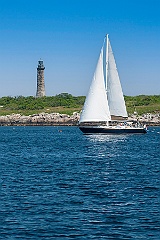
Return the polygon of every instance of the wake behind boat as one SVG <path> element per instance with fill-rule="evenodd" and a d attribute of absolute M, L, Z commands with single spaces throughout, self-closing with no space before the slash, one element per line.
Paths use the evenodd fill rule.
<path fill-rule="evenodd" d="M 125 103 L 121 85 L 117 69 L 115 60 L 109 39 L 108 35 L 106 35 L 100 54 L 96 69 L 93 78 L 89 91 L 86 98 L 79 122 L 79 129 L 85 134 L 115 134 L 146 133 L 147 131 L 145 127 L 140 125 L 139 123 L 127 122 L 128 116 Z"/>

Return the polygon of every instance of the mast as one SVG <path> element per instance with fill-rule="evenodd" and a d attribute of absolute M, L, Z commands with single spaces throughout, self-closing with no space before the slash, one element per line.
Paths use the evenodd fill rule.
<path fill-rule="evenodd" d="M 107 85 L 108 71 L 108 41 L 109 39 L 108 38 L 109 34 L 107 34 L 106 37 L 106 61 L 105 66 L 106 64 L 106 70 L 105 68 L 106 74 L 105 72 L 106 76 L 105 83 L 106 90 L 107 92 Z"/>

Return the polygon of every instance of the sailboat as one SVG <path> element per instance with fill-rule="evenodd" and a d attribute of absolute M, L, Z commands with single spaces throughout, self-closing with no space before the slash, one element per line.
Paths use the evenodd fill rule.
<path fill-rule="evenodd" d="M 140 125 L 138 122 L 129 122 L 124 98 L 119 76 L 117 69 L 115 60 L 109 38 L 109 35 L 107 34 L 104 40 L 103 46 L 102 46 L 96 69 L 91 83 L 89 91 L 86 97 L 84 105 L 80 116 L 79 125 L 79 129 L 85 134 L 119 134 L 142 133 L 146 133 L 147 131 L 145 127 Z"/>

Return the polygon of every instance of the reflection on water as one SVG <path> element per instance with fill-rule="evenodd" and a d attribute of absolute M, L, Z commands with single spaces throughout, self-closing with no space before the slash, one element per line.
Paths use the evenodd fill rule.
<path fill-rule="evenodd" d="M 92 142 L 122 142 L 126 140 L 129 136 L 127 135 L 100 135 L 94 134 L 96 135 L 86 135 L 87 140 L 88 139 Z"/>

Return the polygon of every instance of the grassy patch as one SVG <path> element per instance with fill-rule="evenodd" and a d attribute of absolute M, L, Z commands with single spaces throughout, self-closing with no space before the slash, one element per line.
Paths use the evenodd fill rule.
<path fill-rule="evenodd" d="M 62 93 L 56 96 L 48 97 L 36 98 L 32 96 L 26 97 L 21 96 L 13 97 L 4 97 L 0 98 L 0 115 L 9 115 L 14 113 L 24 115 L 30 115 L 37 114 L 42 112 L 51 113 L 55 112 L 56 113 L 71 115 L 75 112 L 80 112 L 85 101 L 85 97 L 81 96 L 75 97 L 70 94 L 66 93 Z M 160 95 L 142 95 L 138 96 L 125 96 L 125 100 L 128 114 L 132 114 L 136 111 L 140 115 L 147 113 L 160 113 Z"/>

